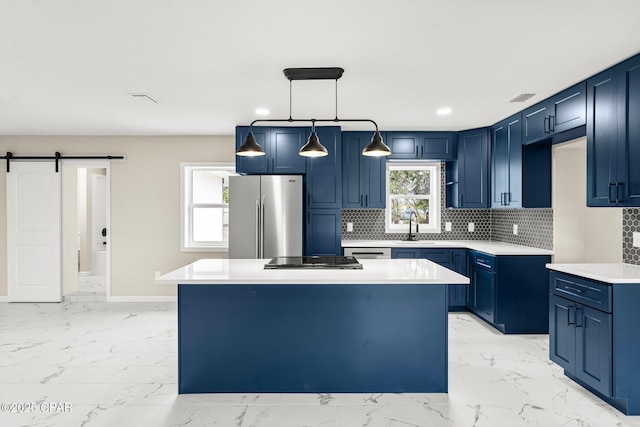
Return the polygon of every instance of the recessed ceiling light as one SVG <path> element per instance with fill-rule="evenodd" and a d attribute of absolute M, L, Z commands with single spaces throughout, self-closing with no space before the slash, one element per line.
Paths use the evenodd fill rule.
<path fill-rule="evenodd" d="M 270 111 L 268 109 L 264 108 L 258 108 L 255 110 L 255 114 L 257 115 L 261 115 L 263 116 L 265 115 L 269 115 Z"/>
<path fill-rule="evenodd" d="M 437 110 L 437 114 L 440 115 L 447 115 L 451 113 L 452 112 L 451 108 L 448 108 L 444 107 L 446 108 L 441 108 Z"/>

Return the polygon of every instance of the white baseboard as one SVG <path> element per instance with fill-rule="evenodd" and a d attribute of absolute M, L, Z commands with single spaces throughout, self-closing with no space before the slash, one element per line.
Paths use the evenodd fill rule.
<path fill-rule="evenodd" d="M 8 296 L 0 296 L 0 302 L 8 302 Z"/>
<path fill-rule="evenodd" d="M 90 271 L 81 271 L 78 273 L 79 277 L 84 277 L 91 276 L 92 274 L 92 272 Z"/>
<path fill-rule="evenodd" d="M 107 302 L 124 302 L 141 303 L 150 302 L 155 303 L 159 302 L 164 303 L 177 303 L 177 296 L 111 296 L 107 298 Z"/>

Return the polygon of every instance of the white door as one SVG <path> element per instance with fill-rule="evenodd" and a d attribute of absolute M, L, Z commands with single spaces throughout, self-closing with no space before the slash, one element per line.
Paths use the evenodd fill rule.
<path fill-rule="evenodd" d="M 62 298 L 61 275 L 61 184 L 60 173 L 55 173 L 55 164 L 51 162 L 25 162 L 13 161 L 7 177 L 7 248 L 8 300 L 12 302 L 60 302 Z"/>

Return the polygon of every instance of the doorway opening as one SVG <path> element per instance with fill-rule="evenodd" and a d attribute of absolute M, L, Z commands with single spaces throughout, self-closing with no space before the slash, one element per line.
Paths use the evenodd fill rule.
<path fill-rule="evenodd" d="M 65 162 L 63 171 L 63 293 L 65 301 L 80 302 L 106 302 L 110 294 L 110 253 L 109 164 L 100 161 L 90 162 L 85 161 L 81 163 Z"/>

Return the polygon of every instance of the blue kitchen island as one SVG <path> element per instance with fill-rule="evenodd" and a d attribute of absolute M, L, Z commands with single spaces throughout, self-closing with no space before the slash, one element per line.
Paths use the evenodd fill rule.
<path fill-rule="evenodd" d="M 447 338 L 448 284 L 469 284 L 469 279 L 425 259 L 361 260 L 362 270 L 263 270 L 266 259 L 204 259 L 159 277 L 157 283 L 178 284 L 178 345 L 179 393 L 245 392 L 260 393 L 278 392 L 327 393 L 341 392 L 360 393 L 370 392 L 399 393 L 406 392 L 447 393 L 448 346 Z"/>

